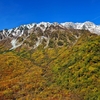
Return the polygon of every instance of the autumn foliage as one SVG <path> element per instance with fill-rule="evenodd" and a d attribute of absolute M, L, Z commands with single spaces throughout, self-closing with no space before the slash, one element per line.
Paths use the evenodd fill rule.
<path fill-rule="evenodd" d="M 60 42 L 58 43 L 62 46 L 53 48 L 49 47 L 45 49 L 40 46 L 37 49 L 33 50 L 28 50 L 24 48 L 19 48 L 15 50 L 3 52 L 3 48 L 1 53 L 0 51 L 0 100 L 100 100 L 100 36 L 94 35 L 91 34 L 86 32 L 86 33 L 82 35 L 79 39 L 76 44 L 68 46 L 63 46 Z"/>

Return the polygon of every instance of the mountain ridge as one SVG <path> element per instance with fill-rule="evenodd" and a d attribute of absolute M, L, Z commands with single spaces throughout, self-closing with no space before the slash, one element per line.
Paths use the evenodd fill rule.
<path fill-rule="evenodd" d="M 34 26 L 37 27 L 41 27 L 41 28 L 44 32 L 46 28 L 51 26 L 52 25 L 56 26 L 59 25 L 59 26 L 65 28 L 63 27 L 68 28 L 81 29 L 90 30 L 88 31 L 93 32 L 97 34 L 100 34 L 100 25 L 97 25 L 92 22 L 88 21 L 82 23 L 76 22 L 77 23 L 71 22 L 67 22 L 61 23 L 53 22 L 55 23 L 46 22 L 34 23 L 21 25 L 18 27 L 13 28 L 9 29 L 5 29 L 1 30 L 4 34 L 5 32 L 5 31 L 10 34 L 12 30 L 15 30 L 16 31 L 21 28 L 26 29 L 30 29 L 34 27 Z M 42 26 L 42 24 L 44 26 L 44 30 Z"/>
<path fill-rule="evenodd" d="M 15 49 L 23 44 L 26 39 L 34 32 L 34 35 L 38 34 L 37 40 L 36 40 L 37 42 L 35 43 L 33 48 L 35 48 L 39 46 L 43 40 L 47 41 L 45 48 L 46 47 L 47 47 L 49 43 L 50 38 L 50 34 L 53 34 L 53 32 L 58 31 L 65 31 L 65 33 L 68 29 L 70 32 L 68 33 L 72 34 L 70 33 L 71 31 L 69 30 L 85 30 L 90 31 L 90 32 L 95 34 L 100 35 L 100 27 L 99 25 L 95 25 L 94 23 L 87 21 L 88 22 L 80 23 L 75 23 L 71 22 L 59 23 L 55 22 L 53 23 L 45 22 L 41 22 L 37 24 L 35 23 L 24 25 L 22 25 L 18 27 L 10 29 L 7 29 L 0 31 L 0 40 L 1 42 L 5 40 L 9 39 L 10 44 L 11 46 L 12 44 L 12 48 L 10 45 L 10 49 L 9 47 L 10 50 Z M 20 42 L 18 42 L 20 37 L 21 38 L 24 39 Z M 74 35 L 74 38 L 77 38 L 77 35 Z"/>

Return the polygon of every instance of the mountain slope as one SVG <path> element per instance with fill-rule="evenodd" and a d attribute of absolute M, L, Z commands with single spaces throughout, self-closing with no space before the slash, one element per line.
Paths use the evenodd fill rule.
<path fill-rule="evenodd" d="M 24 32 L 15 36 L 10 34 L 6 37 L 1 40 L 0 43 L 0 100 L 54 100 L 99 100 L 100 98 L 100 43 L 100 36 L 96 34 L 91 33 L 87 30 L 72 29 L 66 28 L 61 25 L 57 24 L 59 23 L 54 23 L 53 25 L 49 23 L 45 23 L 44 27 L 46 27 L 45 31 L 43 30 L 39 27 L 34 26 L 34 28 L 27 30 Z M 11 42 L 14 46 L 12 48 Z M 29 27 L 31 27 L 30 24 Z"/>

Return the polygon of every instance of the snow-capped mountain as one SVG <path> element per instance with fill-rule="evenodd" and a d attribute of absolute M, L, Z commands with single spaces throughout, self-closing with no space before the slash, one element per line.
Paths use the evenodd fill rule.
<path fill-rule="evenodd" d="M 33 47 L 34 49 L 38 47 L 43 41 L 45 45 L 44 48 L 48 47 L 49 43 L 50 43 L 50 39 L 54 38 L 53 39 L 53 40 L 57 38 L 60 38 L 59 31 L 62 32 L 64 33 L 62 34 L 66 37 L 68 44 L 70 41 L 69 36 L 69 34 L 70 36 L 71 34 L 73 39 L 73 40 L 77 40 L 77 39 L 80 35 L 78 31 L 77 34 L 78 35 L 72 35 L 73 33 L 72 31 L 73 29 L 76 30 L 87 30 L 91 32 L 92 33 L 94 33 L 100 35 L 100 27 L 99 25 L 95 25 L 95 24 L 91 22 L 77 23 L 70 22 L 60 23 L 54 22 L 56 23 L 42 22 L 37 24 L 35 23 L 24 25 L 22 25 L 18 27 L 11 29 L 5 29 L 1 31 L 0 32 L 0 40 L 1 42 L 5 40 L 8 40 L 2 44 L 7 44 L 8 46 L 8 42 L 10 44 L 9 48 L 11 49 L 9 50 L 14 49 L 22 45 L 26 40 L 26 38 L 29 42 L 30 41 L 28 38 L 30 37 L 34 40 L 31 40 L 32 41 L 33 41 L 35 42 L 30 44 L 34 46 Z M 54 32 L 59 32 L 56 34 L 54 34 Z M 68 33 L 65 35 L 66 31 Z M 60 39 L 57 39 L 57 43 L 58 41 Z M 63 41 L 62 39 L 60 42 Z M 45 39 L 45 43 L 44 41 Z M 61 44 L 63 44 L 62 42 Z M 68 31 L 69 30 L 71 31 Z"/>
<path fill-rule="evenodd" d="M 67 22 L 63 23 L 56 23 L 42 22 L 37 24 L 35 23 L 24 25 L 22 25 L 18 27 L 11 29 L 10 29 L 6 30 L 8 29 L 0 31 L 0 39 L 4 39 L 6 37 L 10 35 L 14 36 L 14 37 L 23 35 L 24 31 L 27 31 L 25 30 L 29 31 L 33 28 L 36 29 L 40 28 L 42 32 L 43 30 L 43 33 L 46 29 L 51 27 L 52 26 L 56 27 L 57 26 L 64 28 L 68 28 L 73 29 L 71 28 L 75 29 L 79 29 L 83 30 L 81 29 L 88 30 L 93 33 L 95 33 L 99 35 L 100 35 L 100 25 L 95 25 L 94 23 L 87 21 L 88 22 L 80 23 Z"/>
<path fill-rule="evenodd" d="M 100 35 L 100 25 L 96 25 L 93 23 L 88 21 L 83 23 L 78 23 L 68 22 L 62 23 L 60 24 L 67 28 L 81 29 L 82 31 L 82 29 L 87 30 L 88 30 L 93 33 L 95 33 L 99 35 Z"/>

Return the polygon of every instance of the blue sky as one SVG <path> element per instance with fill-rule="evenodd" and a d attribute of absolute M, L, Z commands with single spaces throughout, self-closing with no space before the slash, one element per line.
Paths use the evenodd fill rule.
<path fill-rule="evenodd" d="M 60 22 L 58 23 L 65 22 L 80 22 L 91 21 L 95 23 L 96 24 L 100 24 L 100 0 L 0 0 L 0 30 L 2 29 L 9 28 L 7 29 L 12 28 L 18 26 L 22 24 L 35 23 L 33 22 L 38 23 L 43 21 L 48 22 Z"/>

